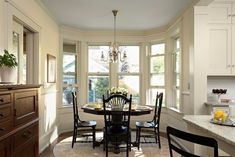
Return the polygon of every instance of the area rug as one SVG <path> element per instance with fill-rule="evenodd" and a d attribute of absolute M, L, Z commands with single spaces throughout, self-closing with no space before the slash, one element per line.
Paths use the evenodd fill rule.
<path fill-rule="evenodd" d="M 75 143 L 74 147 L 72 150 L 71 145 L 72 137 L 69 137 L 63 140 L 54 147 L 53 152 L 55 156 L 56 157 L 105 157 L 105 151 L 103 151 L 103 145 L 99 146 L 94 149 L 92 147 L 92 143 Z M 158 144 L 154 143 L 146 144 L 141 144 L 139 151 L 136 147 L 133 147 L 129 153 L 129 157 L 169 157 L 169 152 L 167 139 L 163 137 L 161 137 L 161 142 L 162 148 L 160 149 L 158 148 Z M 109 157 L 125 157 L 126 155 L 125 149 L 118 154 L 114 154 L 111 150 L 109 153 Z M 97 132 L 96 136 L 99 141 L 102 137 L 102 134 Z M 135 137 L 131 138 L 135 140 Z M 82 139 L 77 139 L 80 140 Z"/>

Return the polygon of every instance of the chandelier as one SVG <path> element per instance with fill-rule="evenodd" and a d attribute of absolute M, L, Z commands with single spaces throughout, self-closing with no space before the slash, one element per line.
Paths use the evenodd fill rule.
<path fill-rule="evenodd" d="M 118 45 L 116 41 L 116 16 L 118 12 L 118 10 L 112 10 L 112 12 L 114 16 L 114 41 L 111 45 L 109 50 L 108 53 L 107 57 L 105 57 L 103 50 L 101 53 L 101 61 L 105 62 L 109 62 L 114 63 L 118 62 L 119 59 L 121 63 L 122 62 L 125 62 L 127 57 L 125 50 L 124 52 L 120 51 Z M 121 54 L 123 53 L 123 55 Z"/>

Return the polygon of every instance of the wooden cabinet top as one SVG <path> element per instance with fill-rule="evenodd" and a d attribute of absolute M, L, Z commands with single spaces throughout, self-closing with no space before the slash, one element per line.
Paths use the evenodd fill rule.
<path fill-rule="evenodd" d="M 0 91 L 9 90 L 25 89 L 32 88 L 38 88 L 42 85 L 40 84 L 0 84 Z"/>

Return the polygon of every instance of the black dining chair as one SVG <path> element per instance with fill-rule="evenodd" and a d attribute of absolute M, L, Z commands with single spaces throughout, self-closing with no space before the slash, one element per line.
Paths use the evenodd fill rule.
<path fill-rule="evenodd" d="M 173 157 L 173 151 L 175 151 L 176 152 L 182 156 L 187 157 L 201 157 L 198 155 L 196 155 L 184 149 L 185 146 L 179 146 L 178 142 L 176 142 L 176 137 L 178 141 L 180 139 L 181 139 L 186 141 L 201 145 L 213 148 L 214 152 L 214 157 L 218 157 L 218 145 L 216 140 L 212 138 L 203 136 L 197 135 L 179 130 L 169 126 L 168 125 L 167 130 L 168 143 L 169 145 L 170 157 Z M 181 143 L 180 145 L 182 145 Z"/>
<path fill-rule="evenodd" d="M 154 111 L 154 115 L 152 120 L 150 121 L 137 121 L 136 124 L 136 139 L 138 150 L 140 146 L 140 139 L 142 136 L 144 139 L 144 141 L 142 142 L 141 143 L 152 143 L 154 142 L 148 141 L 147 142 L 146 138 L 155 138 L 155 143 L 157 143 L 159 144 L 159 148 L 161 148 L 160 138 L 160 134 L 159 130 L 161 110 L 162 107 L 163 93 L 157 93 L 156 98 Z M 147 129 L 145 134 L 141 134 L 141 130 L 143 129 Z"/>
<path fill-rule="evenodd" d="M 130 95 L 129 99 L 128 97 L 121 94 L 112 94 L 107 97 L 106 99 L 104 95 L 103 96 L 103 101 L 104 121 L 105 125 L 104 130 L 104 148 L 106 152 L 106 157 L 108 157 L 108 148 L 113 147 L 115 153 L 117 151 L 116 150 L 121 148 L 120 145 L 123 142 L 127 145 L 125 146 L 126 150 L 126 156 L 128 157 L 131 144 L 131 138 L 130 121 L 131 105 L 132 99 L 132 95 Z"/>
<path fill-rule="evenodd" d="M 73 132 L 72 147 L 73 149 L 74 143 L 79 142 L 92 142 L 89 140 L 82 140 L 76 141 L 77 137 L 87 137 L 92 136 L 93 148 L 94 150 L 95 146 L 96 136 L 95 138 L 96 130 L 96 121 L 93 120 L 89 121 L 82 121 L 79 116 L 78 112 L 77 99 L 77 94 L 76 92 L 72 92 L 73 102 L 73 115 L 74 121 Z"/>

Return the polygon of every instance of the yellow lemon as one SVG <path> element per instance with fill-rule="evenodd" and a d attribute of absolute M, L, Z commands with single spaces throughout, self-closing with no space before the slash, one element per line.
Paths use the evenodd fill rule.
<path fill-rule="evenodd" d="M 227 116 L 225 112 L 221 110 L 217 110 L 214 114 L 214 118 L 215 120 L 224 121 L 227 119 Z"/>

